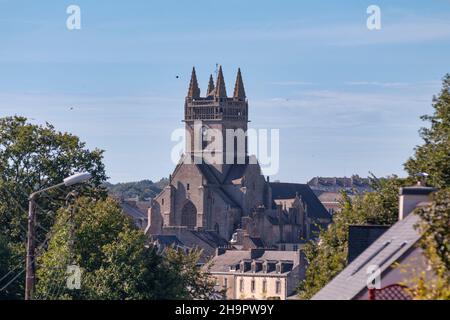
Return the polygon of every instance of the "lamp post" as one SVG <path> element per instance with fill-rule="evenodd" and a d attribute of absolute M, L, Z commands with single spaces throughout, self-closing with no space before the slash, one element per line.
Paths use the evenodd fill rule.
<path fill-rule="evenodd" d="M 29 208 L 28 223 L 27 244 L 26 267 L 25 296 L 25 300 L 31 300 L 34 292 L 35 278 L 35 266 L 34 262 L 35 256 L 35 235 L 36 213 L 36 201 L 42 193 L 61 187 L 68 187 L 77 184 L 86 182 L 92 177 L 90 173 L 78 173 L 64 179 L 62 183 L 37 191 L 33 193 L 29 196 Z"/>

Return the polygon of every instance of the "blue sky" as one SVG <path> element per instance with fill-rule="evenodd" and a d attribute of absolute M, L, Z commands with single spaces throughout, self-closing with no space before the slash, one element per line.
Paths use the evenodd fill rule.
<path fill-rule="evenodd" d="M 391 174 L 404 175 L 402 164 L 420 141 L 417 131 L 422 124 L 418 116 L 429 112 L 432 95 L 438 93 L 442 76 L 450 70 L 450 0 L 410 1 L 249 1 L 236 0 L 158 1 L 40 1 L 0 0 L 0 116 L 17 114 L 27 116 L 34 123 L 51 122 L 59 130 L 72 132 L 87 142 L 89 147 L 104 148 L 107 172 L 113 182 L 159 178 L 169 175 L 174 166 L 170 159 L 170 152 L 175 143 L 170 140 L 171 131 L 182 126 L 183 105 L 192 66 L 196 66 L 199 81 L 204 93 L 209 75 L 218 63 L 223 66 L 228 92 L 232 92 L 237 68 L 241 66 L 250 106 L 251 127 L 280 129 L 280 171 L 273 179 L 302 183 L 315 176 L 348 176 L 354 173 L 367 176 L 369 171 L 380 176 Z M 373 3 L 381 7 L 382 30 L 370 31 L 366 28 L 366 8 Z M 74 3 L 81 7 L 81 30 L 69 31 L 66 27 L 66 7 Z"/>

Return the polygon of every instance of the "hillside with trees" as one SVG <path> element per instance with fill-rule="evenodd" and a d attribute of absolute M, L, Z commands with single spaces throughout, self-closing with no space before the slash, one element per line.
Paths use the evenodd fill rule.
<path fill-rule="evenodd" d="M 163 188 L 168 184 L 168 179 L 164 178 L 156 182 L 149 180 L 145 180 L 134 182 L 119 183 L 113 184 L 106 182 L 104 185 L 107 189 L 110 195 L 116 198 L 121 198 L 125 199 L 130 198 L 137 198 L 142 201 L 147 200 L 153 198 L 160 193 Z"/>

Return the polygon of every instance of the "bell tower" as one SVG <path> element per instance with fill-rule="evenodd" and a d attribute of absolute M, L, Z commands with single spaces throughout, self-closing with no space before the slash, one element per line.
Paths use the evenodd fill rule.
<path fill-rule="evenodd" d="M 225 174 L 229 165 L 247 163 L 247 142 L 248 106 L 241 72 L 238 68 L 233 96 L 228 98 L 222 69 L 220 65 L 215 84 L 212 75 L 210 75 L 206 96 L 201 97 L 195 69 L 193 68 L 188 92 L 185 102 L 185 114 L 184 118 L 186 133 L 186 154 L 193 160 L 197 159 L 196 164 L 202 157 L 202 163 L 211 164 L 221 174 Z M 216 136 L 220 134 L 222 138 L 220 143 Z M 208 159 L 213 161 L 204 161 Z"/>

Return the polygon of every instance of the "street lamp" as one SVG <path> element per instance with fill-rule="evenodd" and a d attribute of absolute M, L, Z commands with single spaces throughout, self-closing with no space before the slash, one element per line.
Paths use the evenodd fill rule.
<path fill-rule="evenodd" d="M 35 278 L 35 268 L 34 263 L 35 249 L 35 245 L 34 241 L 35 237 L 36 211 L 36 201 L 42 193 L 61 187 L 69 187 L 73 185 L 86 182 L 91 179 L 92 175 L 86 172 L 75 174 L 64 179 L 62 183 L 37 191 L 33 193 L 29 196 L 29 206 L 28 225 L 27 244 L 26 267 L 25 297 L 25 300 L 31 300 L 32 296 L 34 292 Z"/>

